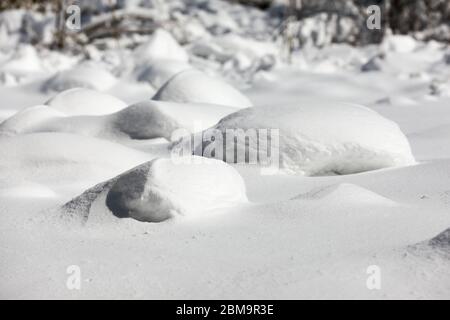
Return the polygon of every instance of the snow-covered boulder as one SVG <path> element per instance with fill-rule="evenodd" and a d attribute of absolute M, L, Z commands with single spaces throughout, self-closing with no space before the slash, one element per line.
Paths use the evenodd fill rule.
<path fill-rule="evenodd" d="M 128 105 L 121 100 L 111 95 L 93 90 L 82 88 L 74 88 L 59 93 L 47 101 L 45 104 L 67 115 L 75 116 L 76 115 L 101 115 L 113 113 L 122 110 Z"/>
<path fill-rule="evenodd" d="M 205 103 L 229 106 L 239 108 L 252 107 L 251 101 L 236 89 L 222 80 L 211 77 L 202 72 L 195 70 L 187 70 L 179 73 L 170 79 L 164 86 L 159 89 L 153 98 L 154 100 L 167 101 L 186 103 L 190 102 L 195 103 Z"/>
<path fill-rule="evenodd" d="M 187 163 L 175 163 L 170 159 L 157 159 L 139 167 L 119 177 L 109 190 L 106 201 L 107 206 L 115 215 L 120 217 L 129 216 L 141 221 L 158 222 L 179 215 L 193 216 L 207 211 L 246 202 L 245 185 L 242 179 L 235 169 L 223 162 L 211 159 L 205 163 L 204 159 L 200 159 L 202 163 L 195 163 L 196 159 L 192 157 Z"/>
<path fill-rule="evenodd" d="M 109 71 L 93 63 L 83 63 L 71 69 L 59 72 L 48 80 L 43 85 L 42 90 L 46 92 L 56 91 L 58 92 L 78 87 L 92 89 L 100 91 L 106 91 L 114 85 L 116 84 L 117 80 Z"/>
<path fill-rule="evenodd" d="M 142 68 L 138 67 L 136 71 L 138 81 L 151 83 L 152 87 L 159 89 L 163 85 L 171 78 L 175 75 L 182 71 L 193 68 L 187 63 L 182 61 L 172 60 L 157 60 Z"/>
<path fill-rule="evenodd" d="M 172 60 L 186 62 L 190 59 L 187 53 L 184 48 L 179 45 L 179 44 L 168 31 L 161 29 L 157 29 L 153 34 L 149 41 L 137 47 L 134 52 L 134 58 L 137 65 L 143 64 L 154 61 L 159 60 Z"/>
<path fill-rule="evenodd" d="M 158 222 L 177 216 L 197 216 L 208 213 L 212 210 L 247 203 L 244 181 L 234 168 L 221 161 L 193 156 L 181 159 L 177 162 L 167 158 L 158 158 L 130 170 L 117 177 L 93 187 L 64 206 L 63 211 L 67 215 L 79 215 L 85 221 L 96 215 L 102 214 L 95 211 L 91 208 L 107 207 L 114 216 L 121 218 L 130 217 L 141 221 Z"/>
<path fill-rule="evenodd" d="M 234 108 L 214 105 L 196 104 L 184 104 L 156 101 L 144 101 L 125 108 L 117 112 L 104 115 L 78 115 L 70 116 L 46 105 L 27 108 L 0 123 L 0 133 L 9 134 L 22 134 L 38 132 L 59 132 L 79 134 L 87 136 L 100 137 L 112 140 L 165 138 L 170 141 L 175 131 L 183 129 L 180 134 L 187 134 L 201 131 L 215 124 L 225 116 L 236 111 Z"/>
<path fill-rule="evenodd" d="M 58 118 L 65 117 L 65 114 L 55 109 L 49 107 L 45 105 L 38 105 L 32 107 L 26 108 L 18 112 L 7 119 L 0 123 L 0 133 L 13 134 L 29 133 L 36 132 L 40 132 L 42 127 L 45 126 L 48 122 Z"/>
<path fill-rule="evenodd" d="M 339 103 L 307 101 L 294 105 L 254 107 L 238 111 L 224 118 L 215 126 L 203 132 L 203 143 L 196 145 L 195 154 L 220 158 L 222 153 L 211 153 L 212 148 L 221 148 L 218 144 L 225 143 L 224 159 L 228 162 L 243 162 L 251 159 L 249 155 L 258 156 L 271 154 L 272 160 L 279 161 L 279 167 L 283 172 L 307 175 L 348 174 L 388 167 L 414 164 L 414 159 L 407 139 L 394 122 L 384 118 L 371 109 L 358 105 Z M 213 142 L 211 137 L 216 136 L 218 132 L 224 137 Z M 271 144 L 262 142 L 261 135 L 267 136 Z M 270 129 L 266 132 L 251 133 L 255 130 Z M 237 142 L 229 137 L 238 137 Z M 276 160 L 273 151 L 279 154 Z M 239 138 L 243 131 L 246 135 Z M 234 129 L 242 129 L 240 133 Z"/>

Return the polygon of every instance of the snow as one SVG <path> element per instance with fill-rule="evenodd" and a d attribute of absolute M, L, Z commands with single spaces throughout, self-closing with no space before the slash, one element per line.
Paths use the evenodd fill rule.
<path fill-rule="evenodd" d="M 329 44 L 361 29 L 351 21 L 316 15 L 304 20 L 300 36 L 305 45 L 292 53 L 292 62 L 288 65 L 279 39 L 272 39 L 282 21 L 264 11 L 224 1 L 138 1 L 147 7 L 136 7 L 137 1 L 120 1 L 125 8 L 117 10 L 122 17 L 130 13 L 153 17 L 168 33 L 99 39 L 79 52 L 50 50 L 46 40 L 40 45 L 30 45 L 38 37 L 44 37 L 54 24 L 53 16 L 24 10 L 5 10 L 0 15 L 0 298 L 9 299 L 316 299 L 449 299 L 450 267 L 448 238 L 450 223 L 450 114 L 448 44 L 434 41 L 422 42 L 409 35 L 387 35 L 382 45 L 355 46 L 342 43 Z M 179 164 L 172 151 L 179 138 L 224 125 L 248 128 L 280 128 L 284 168 L 274 174 L 262 174 L 260 166 L 190 156 Z M 81 270 L 81 290 L 67 290 L 67 266 L 78 265 Z M 366 288 L 368 266 L 380 266 L 382 287 L 379 291 Z M 97 13 L 108 1 L 88 2 Z M 90 20 L 95 23 L 111 17 L 109 13 Z M 30 20 L 32 32 L 23 29 L 25 19 Z M 157 91 L 165 99 L 151 100 Z M 119 218 L 129 212 L 135 217 Z M 170 16 L 170 24 L 161 23 Z M 339 23 L 342 30 L 331 28 Z M 158 197 L 145 197 L 153 192 Z"/>
<path fill-rule="evenodd" d="M 371 206 L 369 205 L 388 206 L 392 206 L 396 205 L 396 202 L 364 188 L 350 183 L 341 183 L 339 184 L 331 185 L 314 189 L 304 194 L 299 195 L 293 199 L 309 200 L 313 201 L 318 199 L 330 202 L 342 202 L 349 203 L 352 205 Z"/>
<path fill-rule="evenodd" d="M 185 50 L 178 43 L 173 37 L 170 33 L 163 29 L 157 29 L 153 34 L 149 41 L 141 45 L 134 50 L 134 58 L 137 64 L 141 64 L 147 62 L 152 62 L 156 60 L 165 60 L 163 59 L 185 62 L 189 61 L 189 57 Z"/>
<path fill-rule="evenodd" d="M 45 104 L 67 115 L 73 116 L 80 115 L 101 115 L 113 113 L 121 110 L 125 108 L 127 104 L 114 96 L 89 89 L 79 88 L 75 88 L 66 90 L 59 93 L 46 102 Z"/>
<path fill-rule="evenodd" d="M 150 64 L 145 66 L 144 68 L 140 67 L 136 70 L 138 80 L 147 82 L 156 88 L 159 88 L 167 82 L 171 78 L 175 75 L 182 71 L 192 68 L 188 63 L 175 60 L 165 60 L 157 60 Z"/>
<path fill-rule="evenodd" d="M 80 206 L 86 207 L 86 201 L 94 202 L 106 193 L 106 198 L 101 202 L 103 207 L 106 205 L 113 215 L 119 218 L 126 218 L 130 217 L 139 221 L 158 222 L 177 217 L 188 217 L 214 214 L 214 210 L 246 203 L 245 185 L 239 174 L 230 166 L 221 161 L 192 156 L 188 158 L 178 159 L 179 162 L 168 159 L 159 158 L 143 164 L 131 170 L 84 193 L 67 204 L 63 208 L 63 214 L 79 212 Z M 96 207 L 89 203 L 90 212 L 83 212 L 84 219 L 88 220 L 99 213 L 92 209 Z M 86 195 L 90 195 L 91 199 L 86 199 Z M 100 213 L 106 209 L 100 208 Z M 215 183 L 220 180 L 220 184 Z"/>
<path fill-rule="evenodd" d="M 71 69 L 58 72 L 58 73 L 43 84 L 42 90 L 46 92 L 56 91 L 57 92 L 79 87 L 101 91 L 105 91 L 111 88 L 118 80 L 108 71 L 100 66 L 88 63 L 78 65 Z"/>
<path fill-rule="evenodd" d="M 279 157 L 280 167 L 284 172 L 302 174 L 307 176 L 330 174 L 348 174 L 394 166 L 410 165 L 415 163 L 408 141 L 397 125 L 393 122 L 384 118 L 372 110 L 362 106 L 335 102 L 305 101 L 290 105 L 262 106 L 241 110 L 226 117 L 211 129 L 217 129 L 225 136 L 227 130 L 240 129 L 279 129 Z M 242 153 L 248 152 L 269 154 L 270 146 L 258 144 L 249 134 L 250 142 L 239 140 L 235 143 L 225 142 L 226 152 L 232 154 L 235 148 Z M 226 162 L 249 161 L 243 158 L 238 161 L 236 157 L 226 158 Z M 203 135 L 204 144 L 208 143 L 208 129 Z M 197 154 L 205 154 L 205 145 L 202 152 Z M 272 141 L 276 143 L 274 137 Z"/>
<path fill-rule="evenodd" d="M 229 106 L 239 108 L 251 107 L 252 104 L 250 100 L 230 85 L 223 81 L 211 77 L 197 70 L 186 70 L 177 74 L 173 77 L 159 89 L 153 98 L 154 100 L 178 102 L 183 103 L 189 102 L 198 103 L 205 103 Z"/>
<path fill-rule="evenodd" d="M 89 103 L 99 105 L 104 112 L 95 112 L 85 104 L 81 108 L 77 106 L 78 113 L 87 110 L 85 114 L 105 113 L 108 109 L 108 115 L 78 115 L 70 116 L 51 107 L 43 105 L 26 108 L 0 123 L 0 133 L 9 135 L 42 132 L 74 133 L 87 136 L 100 137 L 112 140 L 165 138 L 170 141 L 177 130 L 186 130 L 179 132 L 193 133 L 203 130 L 216 123 L 224 116 L 237 110 L 233 108 L 213 105 L 197 104 L 183 104 L 154 101 L 146 101 L 134 104 L 114 113 L 110 113 L 110 104 L 102 104 L 102 100 L 108 102 L 112 100 L 108 95 L 102 95 L 92 91 L 84 92 L 66 92 L 62 99 L 65 108 L 75 103 L 74 98 L 66 97 L 75 95 L 75 99 L 89 97 L 94 99 Z"/>

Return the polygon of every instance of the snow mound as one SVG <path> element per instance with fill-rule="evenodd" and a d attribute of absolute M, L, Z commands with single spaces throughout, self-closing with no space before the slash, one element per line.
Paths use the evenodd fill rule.
<path fill-rule="evenodd" d="M 225 145 L 224 160 L 231 163 L 242 162 L 248 158 L 249 152 L 254 155 L 268 155 L 277 150 L 278 158 L 272 155 L 272 160 L 279 160 L 279 168 L 286 173 L 296 173 L 310 176 L 314 175 L 335 174 L 350 174 L 387 167 L 409 165 L 415 162 L 407 139 L 394 122 L 384 118 L 374 111 L 365 107 L 353 104 L 310 101 L 305 101 L 296 105 L 254 107 L 241 110 L 224 118 L 215 126 L 203 132 L 203 144 L 195 146 L 195 154 L 211 157 L 211 152 L 206 152 L 212 136 L 218 130 L 222 135 L 222 140 Z M 267 129 L 269 133 L 268 140 L 273 142 L 269 145 L 257 140 L 262 138 L 252 134 L 256 130 Z M 236 137 L 239 133 L 234 129 L 242 129 L 246 133 L 250 128 L 250 133 L 240 139 L 236 142 L 226 137 L 227 131 Z M 244 159 L 235 155 L 246 154 Z M 262 130 L 260 134 L 267 136 Z M 232 142 L 226 144 L 227 139 Z"/>
<path fill-rule="evenodd" d="M 165 138 L 170 141 L 173 133 L 179 129 L 184 129 L 185 134 L 201 131 L 215 124 L 225 116 L 236 111 L 236 109 L 222 106 L 197 104 L 184 104 L 155 101 L 145 101 L 125 108 L 115 113 L 104 115 L 91 115 L 67 116 L 61 112 L 49 106 L 37 106 L 25 109 L 17 113 L 0 124 L 0 132 L 7 134 L 21 134 L 41 132 L 53 132 L 70 133 L 116 140 L 125 139 L 142 139 Z M 105 101 L 110 97 L 106 96 Z M 88 95 L 93 94 L 89 91 Z"/>
<path fill-rule="evenodd" d="M 37 132 L 41 131 L 41 127 L 46 125 L 50 121 L 57 118 L 66 116 L 59 111 L 49 107 L 45 105 L 38 105 L 21 110 L 9 118 L 4 121 L 0 123 L 0 133 L 18 134 L 25 133 Z"/>
<path fill-rule="evenodd" d="M 67 115 L 73 116 L 80 115 L 101 115 L 113 113 L 122 110 L 128 105 L 121 100 L 111 95 L 99 92 L 94 90 L 82 88 L 74 88 L 59 93 L 47 101 L 45 104 Z"/>
<path fill-rule="evenodd" d="M 218 79 L 209 76 L 202 72 L 195 70 L 187 70 L 179 73 L 170 79 L 164 86 L 159 89 L 153 98 L 155 100 L 168 101 L 184 103 L 190 102 L 197 103 L 205 103 L 230 106 L 240 108 L 252 107 L 250 100 L 237 90 L 230 85 Z"/>
<path fill-rule="evenodd" d="M 135 61 L 136 60 L 138 65 L 141 64 L 158 60 L 173 60 L 186 62 L 190 59 L 188 55 L 184 48 L 180 46 L 170 33 L 162 29 L 157 29 L 153 34 L 150 40 L 136 48 L 134 52 Z"/>
<path fill-rule="evenodd" d="M 192 68 L 188 63 L 180 61 L 174 60 L 157 60 L 149 65 L 142 69 L 138 67 L 137 73 L 137 77 L 138 81 L 150 83 L 154 88 L 159 88 L 167 82 L 171 78 L 175 75 L 184 70 Z"/>
<path fill-rule="evenodd" d="M 376 193 L 354 184 L 346 183 L 340 183 L 314 189 L 304 194 L 300 195 L 292 199 L 311 200 L 316 200 L 323 199 L 328 202 L 337 203 L 343 202 L 347 203 L 364 205 L 383 205 L 392 206 L 397 204 L 393 201 Z"/>
<path fill-rule="evenodd" d="M 434 247 L 446 248 L 450 250 L 450 228 L 447 229 L 429 241 L 429 244 Z"/>
<path fill-rule="evenodd" d="M 235 169 L 225 163 L 220 161 L 192 156 L 184 159 L 181 163 L 176 163 L 170 159 L 159 158 L 143 164 L 117 177 L 96 186 L 66 204 L 63 209 L 66 215 L 81 215 L 84 220 L 88 219 L 90 215 L 95 213 L 90 212 L 94 202 L 104 198 L 99 196 L 106 194 L 105 203 L 106 207 L 117 217 L 122 218 L 130 217 L 140 221 L 155 222 L 163 221 L 176 216 L 198 216 L 215 209 L 228 207 L 247 202 L 244 181 Z"/>
<path fill-rule="evenodd" d="M 117 80 L 110 72 L 93 63 L 85 63 L 70 69 L 59 72 L 44 83 L 42 89 L 45 92 L 57 91 L 58 92 L 78 87 L 83 88 L 92 89 L 100 91 L 104 91 L 109 89 L 116 84 Z"/>

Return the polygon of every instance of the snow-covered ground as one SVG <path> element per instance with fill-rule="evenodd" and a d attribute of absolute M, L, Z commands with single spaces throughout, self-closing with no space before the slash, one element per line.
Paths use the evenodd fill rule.
<path fill-rule="evenodd" d="M 101 52 L 92 47 L 90 59 L 24 46 L 0 51 L 0 298 L 47 298 L 254 299 L 344 298 L 383 299 L 450 299 L 450 233 L 450 179 L 450 47 L 436 42 L 420 42 L 406 36 L 388 36 L 380 46 L 355 47 L 333 44 L 320 49 L 311 46 L 295 53 L 289 65 L 284 62 L 278 44 L 239 31 L 244 23 L 204 14 L 200 24 L 190 26 L 195 37 L 182 46 L 167 32 L 160 30 L 135 49 L 112 48 Z M 259 165 L 196 157 L 172 158 L 180 132 L 199 134 L 209 128 L 280 129 L 280 172 L 263 174 Z M 81 289 L 69 291 L 67 267 L 75 265 L 81 269 Z M 370 290 L 371 266 L 377 266 L 381 288 Z M 227 36 L 211 37 L 211 27 L 231 29 Z M 238 15 L 260 23 L 264 18 L 253 11 L 246 16 Z"/>

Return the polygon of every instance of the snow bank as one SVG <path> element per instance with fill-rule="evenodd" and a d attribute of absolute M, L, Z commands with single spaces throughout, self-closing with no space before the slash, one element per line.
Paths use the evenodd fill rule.
<path fill-rule="evenodd" d="M 94 90 L 81 88 L 74 88 L 61 92 L 48 100 L 45 104 L 67 115 L 75 116 L 76 115 L 101 115 L 113 113 L 122 110 L 127 106 L 126 103 L 111 95 L 98 92 Z"/>
<path fill-rule="evenodd" d="M 162 87 L 158 91 L 153 98 L 154 100 L 180 102 L 181 103 L 191 102 L 196 103 L 205 103 L 230 106 L 240 108 L 251 107 L 252 105 L 249 99 L 230 85 L 218 79 L 209 76 L 197 70 L 187 70 L 177 74 Z"/>
<path fill-rule="evenodd" d="M 172 60 L 186 62 L 189 60 L 189 57 L 185 50 L 178 43 L 172 36 L 170 33 L 162 29 L 157 29 L 152 35 L 149 41 L 141 45 L 135 49 L 134 54 L 134 58 L 137 65 L 143 64 L 154 61 L 159 60 Z"/>
<path fill-rule="evenodd" d="M 20 134 L 40 132 L 58 132 L 71 133 L 89 136 L 106 138 L 111 140 L 130 139 L 150 139 L 163 137 L 170 140 L 174 132 L 179 129 L 185 129 L 187 134 L 203 130 L 215 124 L 223 117 L 236 111 L 236 109 L 222 106 L 198 104 L 184 104 L 155 101 L 145 101 L 125 108 L 115 113 L 104 115 L 89 115 L 69 116 L 49 106 L 37 106 L 25 109 L 17 113 L 0 124 L 0 133 L 15 134 Z M 75 112 L 88 112 L 86 106 L 83 106 Z M 98 93 L 88 91 L 86 95 L 94 95 Z M 102 112 L 106 112 L 108 106 L 104 105 Z M 104 100 L 110 100 L 109 96 L 105 95 Z M 82 91 L 81 98 L 87 97 Z M 63 110 L 70 106 L 64 105 Z M 77 92 L 67 92 L 73 94 Z"/>
<path fill-rule="evenodd" d="M 104 91 L 112 87 L 118 80 L 108 71 L 93 63 L 84 63 L 71 69 L 59 72 L 43 84 L 42 90 L 46 92 L 53 91 L 61 91 L 78 87 L 83 88 L 92 89 L 100 91 Z"/>
<path fill-rule="evenodd" d="M 215 209 L 227 207 L 247 202 L 244 183 L 241 177 L 234 168 L 221 161 L 193 156 L 185 159 L 184 163 L 176 163 L 170 159 L 159 158 L 143 164 L 123 174 L 104 183 L 100 184 L 89 190 L 65 205 L 63 209 L 66 215 L 80 214 L 85 219 L 96 212 L 90 212 L 93 202 L 103 200 L 102 194 L 106 194 L 105 203 L 107 207 L 115 216 L 121 218 L 130 217 L 140 221 L 159 222 L 177 216 L 198 216 Z"/>
<path fill-rule="evenodd" d="M 254 107 L 239 111 L 224 118 L 213 129 L 219 130 L 224 136 L 229 129 L 279 129 L 279 167 L 286 172 L 306 175 L 341 174 L 349 174 L 387 167 L 413 164 L 414 160 L 408 141 L 395 123 L 382 117 L 374 111 L 362 106 L 342 103 L 320 102 L 307 101 L 294 105 Z M 237 154 L 245 154 L 249 152 L 253 154 L 269 154 L 267 144 L 260 144 L 259 151 L 257 141 L 249 135 L 250 142 L 236 142 Z M 237 160 L 234 143 L 225 144 L 224 160 L 231 162 L 242 162 L 243 158 Z M 195 154 L 211 155 L 206 152 L 212 131 L 208 130 L 203 133 L 203 150 L 198 151 L 198 146 Z M 274 135 L 268 138 L 273 141 L 275 148 L 277 143 Z M 232 154 L 231 158 L 225 155 Z"/>

